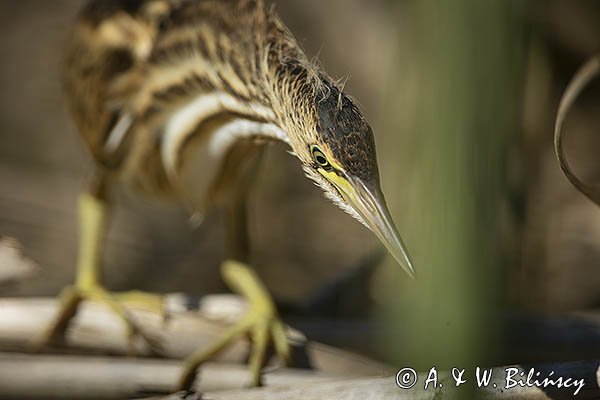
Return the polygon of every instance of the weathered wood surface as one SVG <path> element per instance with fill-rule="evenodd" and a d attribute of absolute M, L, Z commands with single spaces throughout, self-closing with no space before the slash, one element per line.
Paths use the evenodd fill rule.
<path fill-rule="evenodd" d="M 437 387 L 424 390 L 424 383 L 428 373 L 420 373 L 418 383 L 410 389 L 398 388 L 395 375 L 372 377 L 350 375 L 342 377 L 320 372 L 283 368 L 266 370 L 265 375 L 266 387 L 248 389 L 249 375 L 246 368 L 241 365 L 207 363 L 200 371 L 194 393 L 167 394 L 174 390 L 181 364 L 173 360 L 144 359 L 140 360 L 118 357 L 31 355 L 0 353 L 0 399 L 118 399 L 131 398 L 159 400 L 201 399 L 222 400 L 243 400 L 368 399 L 436 399 L 456 393 L 455 381 L 451 374 L 442 372 L 438 376 Z M 480 390 L 483 399 L 494 400 L 514 399 L 537 400 L 573 398 L 575 387 L 562 388 L 550 387 L 543 389 L 532 386 L 506 388 L 506 372 L 504 367 L 493 369 L 493 377 L 488 386 Z M 581 399 L 595 399 L 600 398 L 598 361 L 535 366 L 545 376 L 551 371 L 555 372 L 554 376 L 571 377 L 575 379 L 584 379 L 584 383 L 576 398 Z M 464 386 L 475 383 L 475 377 L 467 373 L 463 376 L 469 381 Z M 530 367 L 516 367 L 526 375 Z"/>
<path fill-rule="evenodd" d="M 121 355 L 156 356 L 178 359 L 183 359 L 198 349 L 213 343 L 229 324 L 237 320 L 245 311 L 245 302 L 235 295 L 219 295 L 205 296 L 192 307 L 198 309 L 186 312 L 190 300 L 181 295 L 168 295 L 165 317 L 144 309 L 128 308 L 133 318 L 147 336 L 153 339 L 154 348 L 141 339 L 128 341 L 123 322 L 101 304 L 86 302 L 81 305 L 80 310 L 67 332 L 64 344 L 52 350 L 61 352 Z M 22 351 L 27 349 L 32 339 L 38 337 L 48 325 L 56 311 L 57 303 L 55 299 L 35 298 L 0 299 L 0 350 Z M 340 376 L 349 375 L 375 375 L 390 372 L 390 367 L 361 356 L 318 343 L 307 341 L 303 335 L 288 327 L 288 335 L 293 347 L 293 365 L 325 371 Z M 217 357 L 214 361 L 243 364 L 247 359 L 250 344 L 247 338 L 242 337 Z"/>
<path fill-rule="evenodd" d="M 326 382 L 319 382 L 309 386 L 299 385 L 284 387 L 270 387 L 251 390 L 238 390 L 206 393 L 206 398 L 213 400 L 302 400 L 309 399 L 332 400 L 362 400 L 367 399 L 390 400 L 418 400 L 461 399 L 467 398 L 469 392 L 461 392 L 469 383 L 460 386 L 461 390 L 456 388 L 455 381 L 451 373 L 440 373 L 437 388 L 424 389 L 424 382 L 428 373 L 419 373 L 419 381 L 412 389 L 401 389 L 397 386 L 395 376 L 372 378 L 351 379 Z M 572 363 L 538 366 L 539 370 L 545 371 L 554 370 L 556 375 L 569 376 L 579 379 L 584 378 L 584 386 L 577 395 L 573 397 L 574 387 L 558 388 L 548 387 L 544 389 L 532 386 L 517 386 L 506 390 L 505 367 L 493 369 L 492 378 L 488 385 L 479 390 L 480 398 L 484 400 L 510 400 L 514 399 L 525 400 L 570 399 L 600 399 L 599 381 L 600 377 L 599 361 L 582 363 Z M 527 374 L 530 367 L 514 367 Z M 474 384 L 474 376 L 468 376 L 470 384 Z"/>
<path fill-rule="evenodd" d="M 182 361 L 149 358 L 158 355 L 173 359 L 181 359 L 216 339 L 223 330 L 244 313 L 247 304 L 238 297 L 231 295 L 206 296 L 195 304 L 191 304 L 189 299 L 180 295 L 167 296 L 165 315 L 132 307 L 128 308 L 134 320 L 153 341 L 154 348 L 142 340 L 127 341 L 124 324 L 100 303 L 84 302 L 66 335 L 64 343 L 47 351 L 73 354 L 63 355 L 8 353 L 0 354 L 0 398 L 71 398 L 118 399 L 170 393 L 174 391 Z M 265 378 L 267 385 L 274 386 L 309 382 L 313 383 L 334 378 L 371 376 L 391 373 L 392 369 L 385 365 L 354 354 L 317 343 L 310 342 L 298 332 L 288 327 L 288 335 L 293 347 L 293 364 L 297 369 L 282 369 L 272 365 L 267 368 Z M 38 337 L 49 324 L 57 308 L 56 299 L 17 298 L 0 300 L 0 348 L 4 351 L 25 351 L 34 338 Z M 249 340 L 242 338 L 214 360 L 220 363 L 210 363 L 202 367 L 198 381 L 200 390 L 239 389 L 248 386 L 249 376 L 245 363 L 249 348 Z M 100 357 L 92 354 L 129 355 L 133 350 L 142 358 Z"/>
<path fill-rule="evenodd" d="M 42 332 L 56 311 L 56 300 L 43 298 L 0 299 L 0 352 L 0 384 L 0 399 L 62 399 L 66 398 L 101 399 L 145 398 L 162 395 L 166 399 L 184 398 L 169 394 L 174 390 L 181 364 L 179 360 L 198 348 L 209 344 L 231 323 L 245 311 L 245 302 L 233 295 L 206 296 L 194 304 L 182 295 L 170 295 L 167 299 L 167 317 L 143 309 L 129 308 L 134 319 L 155 342 L 154 349 L 142 340 L 127 341 L 123 323 L 100 304 L 86 302 L 67 333 L 65 344 L 48 350 L 71 355 L 41 354 L 23 354 L 31 340 Z M 216 359 L 201 368 L 195 389 L 210 400 L 257 399 L 362 399 L 366 398 L 391 399 L 434 399 L 442 391 L 452 391 L 453 381 L 451 376 L 440 374 L 441 382 L 447 387 L 424 391 L 422 387 L 426 374 L 420 373 L 419 385 L 410 390 L 398 389 L 393 368 L 357 355 L 307 340 L 302 334 L 290 328 L 288 333 L 294 349 L 294 369 L 278 367 L 274 362 L 265 371 L 266 388 L 248 390 L 249 376 L 245 364 L 250 343 L 243 337 Z M 585 385 L 577 399 L 600 398 L 598 387 L 598 361 L 535 366 L 546 374 L 551 368 L 557 376 L 570 376 L 576 379 L 585 379 Z M 503 389 L 504 368 L 497 368 L 494 373 L 498 388 L 489 387 L 482 392 L 486 399 L 522 398 L 527 399 L 570 398 L 574 389 L 542 391 L 534 387 Z M 590 314 L 578 314 L 577 318 L 587 322 L 591 329 L 580 338 L 597 336 L 600 318 Z M 134 349 L 140 357 L 107 357 L 107 355 L 126 356 Z M 157 354 L 170 359 L 156 359 Z"/>
<path fill-rule="evenodd" d="M 182 362 L 175 360 L 153 359 L 136 359 L 121 357 L 59 355 L 38 355 L 10 353 L 0 353 L 0 399 L 120 399 L 146 397 L 151 395 L 174 393 L 181 370 Z M 202 392 L 224 390 L 245 389 L 252 380 L 245 365 L 213 363 L 207 363 L 200 369 L 196 383 L 195 389 Z M 310 385 L 332 379 L 339 376 L 306 370 L 279 368 L 266 371 L 264 377 L 265 383 L 270 387 L 296 385 Z"/>

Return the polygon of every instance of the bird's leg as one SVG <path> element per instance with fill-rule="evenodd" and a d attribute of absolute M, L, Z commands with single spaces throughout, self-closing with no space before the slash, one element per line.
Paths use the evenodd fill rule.
<path fill-rule="evenodd" d="M 102 246 L 108 220 L 108 204 L 101 190 L 81 195 L 79 205 L 80 236 L 77 275 L 75 284 L 63 289 L 59 297 L 60 305 L 56 316 L 49 327 L 40 338 L 36 338 L 32 344 L 33 350 L 38 350 L 49 343 L 63 338 L 65 332 L 70 322 L 75 315 L 80 304 L 84 300 L 90 300 L 104 303 L 121 319 L 125 322 L 130 339 L 137 334 L 145 338 L 150 345 L 154 344 L 152 339 L 146 335 L 138 328 L 125 308 L 123 304 L 130 304 L 142 308 L 162 312 L 162 298 L 156 295 L 134 292 L 127 292 L 119 294 L 112 294 L 101 286 L 101 270 L 100 270 Z"/>
<path fill-rule="evenodd" d="M 221 338 L 208 348 L 199 350 L 185 361 L 183 373 L 180 382 L 180 389 L 190 389 L 194 381 L 197 369 L 201 364 L 217 354 L 230 344 L 238 337 L 245 334 L 249 335 L 253 343 L 252 349 L 249 361 L 249 367 L 253 386 L 261 385 L 261 376 L 260 372 L 265 360 L 269 340 L 272 340 L 276 354 L 287 363 L 290 359 L 290 346 L 285 331 L 284 324 L 280 321 L 274 304 L 266 289 L 254 271 L 246 264 L 235 261 L 227 261 L 222 266 L 223 279 L 233 291 L 241 295 L 247 299 L 249 307 L 248 311 L 244 317 L 222 334 Z"/>
<path fill-rule="evenodd" d="M 275 305 L 267 290 L 251 267 L 246 263 L 249 251 L 249 245 L 246 222 L 246 191 L 238 189 L 234 196 L 227 220 L 227 239 L 231 260 L 227 261 L 222 265 L 221 272 L 225 283 L 235 292 L 241 295 L 247 300 L 249 308 L 245 316 L 238 322 L 232 326 L 211 346 L 205 349 L 201 349 L 189 357 L 185 362 L 182 376 L 180 382 L 180 389 L 187 390 L 192 387 L 198 366 L 217 354 L 241 335 L 247 334 L 253 342 L 249 363 L 252 386 L 259 386 L 261 382 L 261 369 L 265 361 L 269 340 L 273 342 L 275 353 L 286 363 L 290 362 L 291 352 L 284 325 L 279 318 Z M 250 175 L 256 164 L 249 168 Z M 250 179 L 244 179 L 247 185 Z"/>

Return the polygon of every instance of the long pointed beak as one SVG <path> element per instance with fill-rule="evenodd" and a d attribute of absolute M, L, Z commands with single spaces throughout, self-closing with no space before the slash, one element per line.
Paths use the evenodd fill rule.
<path fill-rule="evenodd" d="M 347 199 L 356 212 L 357 212 L 367 226 L 379 239 L 395 259 L 408 274 L 411 278 L 415 278 L 415 271 L 411 261 L 406 247 L 394 223 L 388 208 L 383 194 L 378 184 L 373 184 L 367 183 L 357 178 L 350 178 L 348 180 L 352 189 L 349 194 L 346 190 Z"/>

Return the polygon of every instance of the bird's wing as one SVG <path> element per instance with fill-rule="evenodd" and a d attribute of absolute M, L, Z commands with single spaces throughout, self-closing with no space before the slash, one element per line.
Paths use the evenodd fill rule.
<path fill-rule="evenodd" d="M 115 153 L 120 153 L 138 117 L 134 107 L 131 107 L 132 99 L 144 83 L 148 60 L 156 44 L 160 29 L 161 22 L 179 2 L 174 0 L 152 0 L 144 2 L 134 2 L 122 0 L 93 0 L 86 3 L 79 15 L 68 44 L 64 62 L 64 84 L 68 99 L 79 131 L 87 143 L 97 161 L 107 164 L 114 164 Z"/>

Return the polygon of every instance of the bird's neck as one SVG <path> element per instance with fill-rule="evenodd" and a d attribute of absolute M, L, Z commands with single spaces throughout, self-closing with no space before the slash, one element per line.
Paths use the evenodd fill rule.
<path fill-rule="evenodd" d="M 185 58 L 180 62 L 171 63 L 178 71 L 176 83 L 188 82 L 178 76 L 200 76 L 198 92 L 186 85 L 181 90 L 191 95 L 172 112 L 164 125 L 162 147 L 162 158 L 167 171 L 176 171 L 181 151 L 188 139 L 198 131 L 197 127 L 208 124 L 214 116 L 229 115 L 227 122 L 214 128 L 207 146 L 217 154 L 222 154 L 240 141 L 256 138 L 262 138 L 285 142 L 293 146 L 308 125 L 313 123 L 310 118 L 314 113 L 315 100 L 318 96 L 321 73 L 307 58 L 287 29 L 275 14 L 265 12 L 262 25 L 263 32 L 257 41 L 246 43 L 246 47 L 238 48 L 242 44 L 224 39 L 226 43 L 217 43 L 224 48 L 213 53 L 221 55 L 216 61 L 210 54 L 196 53 L 194 61 Z M 163 79 L 176 75 L 162 72 L 159 76 Z M 213 43 L 216 34 L 210 34 Z"/>
<path fill-rule="evenodd" d="M 310 71 L 295 62 L 291 64 L 278 63 L 269 67 L 268 73 L 255 77 L 260 84 L 261 95 L 248 98 L 244 98 L 229 91 L 218 88 L 209 92 L 200 92 L 190 97 L 170 114 L 164 125 L 161 149 L 163 164 L 169 174 L 176 174 L 182 159 L 182 153 L 192 137 L 205 134 L 197 127 L 210 126 L 211 131 L 205 144 L 214 158 L 220 158 L 239 142 L 252 140 L 275 141 L 283 142 L 293 146 L 304 127 L 310 124 L 311 108 L 315 102 L 315 83 L 311 81 Z"/>
<path fill-rule="evenodd" d="M 171 114 L 164 125 L 161 149 L 163 163 L 167 172 L 171 175 L 176 174 L 181 163 L 182 155 L 186 143 L 190 143 L 193 136 L 207 136 L 204 145 L 212 156 L 217 159 L 221 157 L 239 142 L 261 138 L 279 141 L 288 142 L 288 135 L 279 125 L 277 116 L 271 107 L 256 101 L 252 102 L 244 101 L 224 91 L 215 91 L 207 93 L 201 93 L 191 98 Z M 199 127 L 208 126 L 210 131 L 207 135 Z"/>

